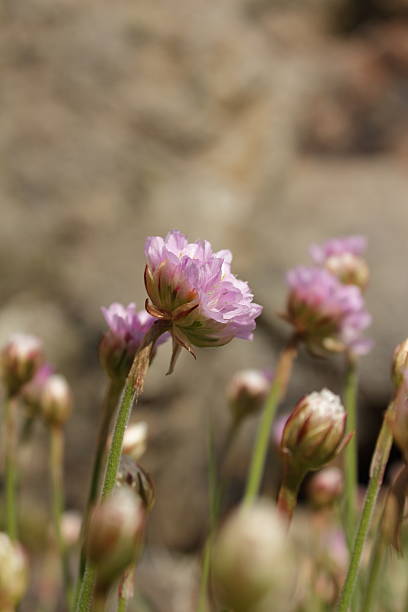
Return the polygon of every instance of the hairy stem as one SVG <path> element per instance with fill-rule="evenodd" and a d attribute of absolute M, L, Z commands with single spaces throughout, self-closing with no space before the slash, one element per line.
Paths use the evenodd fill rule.
<path fill-rule="evenodd" d="M 357 440 L 357 402 L 358 376 L 356 362 L 350 355 L 348 358 L 344 397 L 345 408 L 347 415 L 347 424 L 346 434 L 354 432 L 354 434 L 346 447 L 344 457 L 345 497 L 345 506 L 344 511 L 345 529 L 349 550 L 352 548 L 353 538 L 356 523 L 357 501 L 358 469 Z"/>
<path fill-rule="evenodd" d="M 108 454 L 106 471 L 102 491 L 102 498 L 106 499 L 114 488 L 118 471 L 124 435 L 129 419 L 132 408 L 142 392 L 154 344 L 161 334 L 168 330 L 159 320 L 152 327 L 146 335 L 140 349 L 135 358 L 127 379 L 121 399 L 115 423 L 111 445 Z M 79 596 L 76 608 L 77 612 L 88 612 L 90 608 L 95 577 L 95 568 L 87 563 L 84 575 L 80 585 Z"/>
<path fill-rule="evenodd" d="M 357 582 L 361 558 L 365 542 L 369 531 L 376 502 L 382 483 L 385 469 L 389 456 L 392 444 L 392 434 L 389 426 L 388 421 L 394 410 L 393 403 L 391 403 L 386 412 L 383 422 L 376 444 L 370 468 L 370 479 L 365 498 L 364 504 L 355 538 L 350 562 L 345 582 L 340 597 L 338 605 L 338 612 L 347 612 L 351 604 L 354 592 Z"/>

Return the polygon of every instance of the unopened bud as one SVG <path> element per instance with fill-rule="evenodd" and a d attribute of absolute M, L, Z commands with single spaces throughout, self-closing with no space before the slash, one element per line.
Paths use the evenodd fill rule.
<path fill-rule="evenodd" d="M 260 371 L 252 369 L 248 369 L 239 372 L 235 374 L 230 383 L 227 390 L 227 396 L 230 408 L 233 418 L 236 422 L 240 421 L 249 415 L 256 413 L 262 406 L 267 396 L 270 386 L 270 381 L 266 375 Z"/>
<path fill-rule="evenodd" d="M 404 456 L 405 460 L 408 460 L 408 368 L 404 374 L 399 385 L 393 404 L 392 410 L 387 412 L 386 418 L 393 435 L 394 439 Z"/>
<path fill-rule="evenodd" d="M 230 517 L 222 527 L 214 545 L 213 556 L 213 576 L 216 592 L 223 606 L 236 612 L 272 610 L 276 612 L 286 612 L 292 609 L 290 601 L 295 582 L 296 564 L 292 547 L 286 528 L 273 505 L 265 501 L 259 501 L 250 506 L 238 509 Z"/>
<path fill-rule="evenodd" d="M 43 389 L 41 396 L 41 405 L 42 415 L 46 422 L 52 425 L 60 426 L 64 425 L 71 413 L 72 407 L 72 399 L 70 389 L 65 377 L 56 374 L 49 377 L 45 383 Z"/>
<path fill-rule="evenodd" d="M 324 388 L 321 392 L 314 392 L 300 400 L 291 414 L 285 426 L 282 437 L 281 448 L 288 466 L 299 473 L 320 469 L 332 460 L 338 453 L 347 441 L 345 438 L 346 414 L 339 397 Z"/>
<path fill-rule="evenodd" d="M 42 342 L 36 336 L 21 334 L 14 334 L 2 350 L 0 356 L 1 373 L 8 395 L 14 395 L 19 392 L 22 386 L 32 378 L 43 360 Z"/>
<path fill-rule="evenodd" d="M 122 453 L 128 455 L 137 462 L 146 451 L 147 444 L 148 426 L 146 422 L 140 421 L 140 422 L 128 425 L 124 437 L 122 449 Z"/>
<path fill-rule="evenodd" d="M 369 277 L 369 269 L 365 260 L 361 257 L 349 252 L 346 252 L 341 254 L 333 255 L 327 258 L 325 262 L 325 267 L 344 284 L 354 285 L 358 286 L 361 290 L 365 289 L 368 283 Z"/>
<path fill-rule="evenodd" d="M 319 507 L 329 506 L 336 502 L 340 497 L 342 495 L 344 482 L 342 470 L 336 467 L 327 467 L 313 475 L 308 484 L 307 490 L 310 501 L 314 506 Z"/>
<path fill-rule="evenodd" d="M 408 339 L 396 346 L 394 350 L 391 375 L 394 385 L 398 388 L 401 383 L 402 383 L 404 372 L 408 370 Z"/>
<path fill-rule="evenodd" d="M 27 562 L 26 557 L 20 545 L 16 542 L 11 541 L 9 537 L 4 533 L 0 533 L 0 609 L 4 612 L 12 612 L 23 597 L 27 587 Z"/>
<path fill-rule="evenodd" d="M 48 379 L 53 373 L 53 368 L 47 363 L 40 367 L 30 381 L 22 387 L 21 396 L 30 416 L 38 416 L 41 412 L 41 403 L 44 386 Z"/>
<path fill-rule="evenodd" d="M 122 455 L 116 481 L 118 486 L 126 486 L 131 488 L 140 498 L 146 511 L 149 511 L 153 508 L 156 498 L 154 485 L 151 477 L 141 466 L 128 455 Z"/>
<path fill-rule="evenodd" d="M 110 497 L 103 501 L 95 507 L 91 515 L 86 541 L 86 550 L 89 561 L 95 566 L 97 574 L 97 588 L 101 590 L 107 589 L 137 557 L 141 544 L 145 515 L 141 501 L 130 489 L 124 487 L 115 490 Z"/>

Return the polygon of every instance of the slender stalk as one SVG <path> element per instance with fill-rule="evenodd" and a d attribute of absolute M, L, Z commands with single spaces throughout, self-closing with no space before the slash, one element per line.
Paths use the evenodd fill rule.
<path fill-rule="evenodd" d="M 271 428 L 276 412 L 277 407 L 285 395 L 293 365 L 294 360 L 297 354 L 299 338 L 295 334 L 289 341 L 280 356 L 278 363 L 274 380 L 268 397 L 265 406 L 258 430 L 257 437 L 253 451 L 247 482 L 243 503 L 248 504 L 253 502 L 259 491 L 263 474 Z"/>
<path fill-rule="evenodd" d="M 363 591 L 363 600 L 361 610 L 361 612 L 371 612 L 377 589 L 378 578 L 383 564 L 385 549 L 386 551 L 386 544 L 384 536 L 380 527 L 375 540 L 375 541 L 373 550 L 371 556 L 367 582 Z"/>
<path fill-rule="evenodd" d="M 371 464 L 370 471 L 370 479 L 365 498 L 364 504 L 355 538 L 350 562 L 345 582 L 340 597 L 338 605 L 338 612 L 347 612 L 351 604 L 358 577 L 359 568 L 364 545 L 371 524 L 373 513 L 380 488 L 382 484 L 385 469 L 389 456 L 392 444 L 392 434 L 388 422 L 389 417 L 393 414 L 394 407 L 392 402 L 386 412 L 380 432 L 378 437 Z"/>
<path fill-rule="evenodd" d="M 97 500 L 99 493 L 99 488 L 108 438 L 114 413 L 119 400 L 121 390 L 123 386 L 122 381 L 110 380 L 103 403 L 103 412 L 98 434 L 97 445 L 86 508 L 84 515 L 82 531 L 82 541 L 86 541 L 86 534 L 88 529 L 91 510 Z M 81 551 L 79 579 L 81 580 L 84 574 L 86 561 L 84 544 Z"/>
<path fill-rule="evenodd" d="M 167 328 L 159 320 L 152 327 L 146 335 L 141 347 L 135 358 L 125 384 L 118 411 L 111 444 L 108 454 L 106 471 L 104 479 L 102 496 L 103 500 L 108 497 L 114 488 L 119 465 L 124 435 L 129 419 L 132 408 L 142 392 L 145 378 L 147 372 L 154 343 Z M 95 577 L 95 568 L 87 563 L 84 575 L 80 585 L 79 596 L 76 608 L 77 612 L 87 612 L 90 608 Z"/>
<path fill-rule="evenodd" d="M 128 600 L 124 597 L 120 596 L 119 595 L 117 612 L 126 612 L 127 606 L 127 602 Z"/>
<path fill-rule="evenodd" d="M 356 361 L 353 357 L 349 355 L 347 361 L 347 369 L 344 396 L 344 403 L 347 415 L 346 435 L 353 432 L 354 434 L 346 447 L 344 455 L 345 500 L 345 529 L 349 550 L 351 550 L 353 542 L 353 537 L 356 523 L 357 507 L 358 465 L 357 440 L 357 402 L 358 378 Z"/>
<path fill-rule="evenodd" d="M 51 479 L 52 501 L 52 511 L 54 527 L 59 557 L 60 557 L 64 589 L 67 600 L 68 610 L 72 609 L 72 598 L 73 596 L 67 551 L 64 540 L 62 535 L 61 524 L 64 505 L 63 478 L 64 436 L 62 427 L 57 425 L 50 425 L 50 467 Z"/>
<path fill-rule="evenodd" d="M 11 539 L 15 540 L 18 534 L 16 493 L 17 485 L 16 453 L 17 439 L 17 430 L 16 417 L 17 401 L 15 397 L 7 397 L 5 403 L 5 429 L 6 433 L 5 440 L 5 489 L 6 527 L 7 533 Z"/>
<path fill-rule="evenodd" d="M 288 471 L 286 471 L 284 475 L 283 481 L 278 494 L 277 505 L 278 510 L 290 525 L 297 503 L 297 500 L 299 489 L 305 475 L 304 472 L 295 474 Z"/>

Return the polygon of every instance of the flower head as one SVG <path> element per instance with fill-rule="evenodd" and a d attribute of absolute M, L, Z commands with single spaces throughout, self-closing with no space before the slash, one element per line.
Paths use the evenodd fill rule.
<path fill-rule="evenodd" d="M 233 419 L 237 422 L 252 414 L 255 414 L 262 406 L 266 398 L 271 386 L 271 376 L 262 371 L 253 369 L 246 369 L 238 372 L 234 375 L 229 384 L 227 390 L 227 397 Z"/>
<path fill-rule="evenodd" d="M 47 381 L 54 372 L 53 368 L 49 363 L 45 363 L 38 369 L 32 379 L 22 387 L 21 396 L 29 412 L 33 416 L 37 415 L 41 412 L 42 392 Z"/>
<path fill-rule="evenodd" d="M 346 418 L 346 413 L 339 397 L 326 389 L 319 392 L 314 392 L 303 398 L 298 402 L 286 423 L 282 434 L 281 447 L 288 469 L 301 474 L 322 468 L 336 456 L 347 441 L 345 436 Z"/>
<path fill-rule="evenodd" d="M 1 532 L 0 535 L 0 609 L 5 611 L 8 610 L 14 610 L 16 605 L 20 602 L 27 588 L 28 576 L 28 571 L 26 555 L 18 542 L 13 542 L 6 534 Z"/>
<path fill-rule="evenodd" d="M 363 289 L 366 287 L 369 277 L 369 270 L 366 262 L 362 256 L 366 247 L 366 239 L 362 236 L 350 236 L 348 237 L 331 239 L 322 245 L 312 245 L 310 249 L 311 256 L 316 264 L 322 265 L 338 278 L 342 283 L 347 284 L 355 285 Z"/>
<path fill-rule="evenodd" d="M 170 231 L 165 238 L 158 236 L 147 238 L 145 246 L 146 265 L 145 274 L 145 283 L 150 302 L 145 303 L 148 312 L 155 317 L 168 322 L 174 341 L 174 359 L 181 346 L 192 352 L 191 346 L 207 347 L 225 345 L 234 338 L 251 339 L 255 326 L 255 320 L 262 311 L 262 307 L 253 302 L 253 296 L 247 283 L 239 280 L 231 273 L 232 254 L 226 250 L 213 252 L 210 243 L 206 241 L 189 243 L 184 235 L 177 231 Z"/>
<path fill-rule="evenodd" d="M 124 306 L 119 303 L 112 303 L 109 307 L 101 309 L 108 327 L 108 331 L 105 334 L 102 340 L 100 350 L 100 356 L 103 367 L 111 378 L 122 378 L 126 377 L 129 371 L 136 353 L 140 347 L 145 336 L 156 320 L 144 310 L 138 312 L 134 303 Z M 163 336 L 159 339 L 159 343 L 167 339 Z"/>
<path fill-rule="evenodd" d="M 361 337 L 362 332 L 371 322 L 371 317 L 365 308 L 363 296 L 358 287 L 350 285 L 344 285 L 334 276 L 324 268 L 300 266 L 291 270 L 288 275 L 289 294 L 286 312 L 284 318 L 290 322 L 312 350 L 341 350 L 348 349 L 354 354 L 364 354 L 371 348 L 371 342 Z"/>

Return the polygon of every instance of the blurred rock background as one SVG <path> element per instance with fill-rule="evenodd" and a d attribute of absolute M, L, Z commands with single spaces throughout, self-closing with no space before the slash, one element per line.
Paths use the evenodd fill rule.
<path fill-rule="evenodd" d="M 184 354 L 172 378 L 164 377 L 170 349 L 163 349 L 150 374 L 139 415 L 150 424 L 150 446 L 143 463 L 157 482 L 157 503 L 150 527 L 148 551 L 141 571 L 148 596 L 160 612 L 188 612 L 194 609 L 195 560 L 206 533 L 207 501 L 206 450 L 209 418 L 216 423 L 217 442 L 221 443 L 228 419 L 223 393 L 230 376 L 240 367 L 272 368 L 288 331 L 276 316 L 285 301 L 284 275 L 289 266 L 308 261 L 308 244 L 338 235 L 361 233 L 368 236 L 372 282 L 366 299 L 375 319 L 371 332 L 377 346 L 362 364 L 361 395 L 364 436 L 360 439 L 363 481 L 366 476 L 371 444 L 389 393 L 389 360 L 393 346 L 408 335 L 406 274 L 408 217 L 408 3 L 403 0 L 335 0 L 331 1 L 223 0 L 212 4 L 205 0 L 119 0 L 115 2 L 56 0 L 2 0 L 0 28 L 0 341 L 16 330 L 36 333 L 44 339 L 49 357 L 75 387 L 76 409 L 67 431 L 67 507 L 83 508 L 105 380 L 98 366 L 97 347 L 105 326 L 99 308 L 114 301 L 143 303 L 143 239 L 178 227 L 192 239 L 208 238 L 216 249 L 229 248 L 234 253 L 236 274 L 249 281 L 258 302 L 266 307 L 252 344 L 239 341 L 217 351 L 200 351 L 197 364 Z M 46 436 L 39 429 L 36 444 L 21 457 L 26 477 L 21 496 L 41 518 L 47 510 Z M 301 395 L 325 384 L 340 392 L 342 361 L 319 362 L 302 353 L 287 402 L 287 408 Z M 256 425 L 256 419 L 244 428 L 225 469 L 233 484 L 230 501 L 240 496 Z M 272 493 L 278 472 L 272 450 L 266 489 Z"/>

